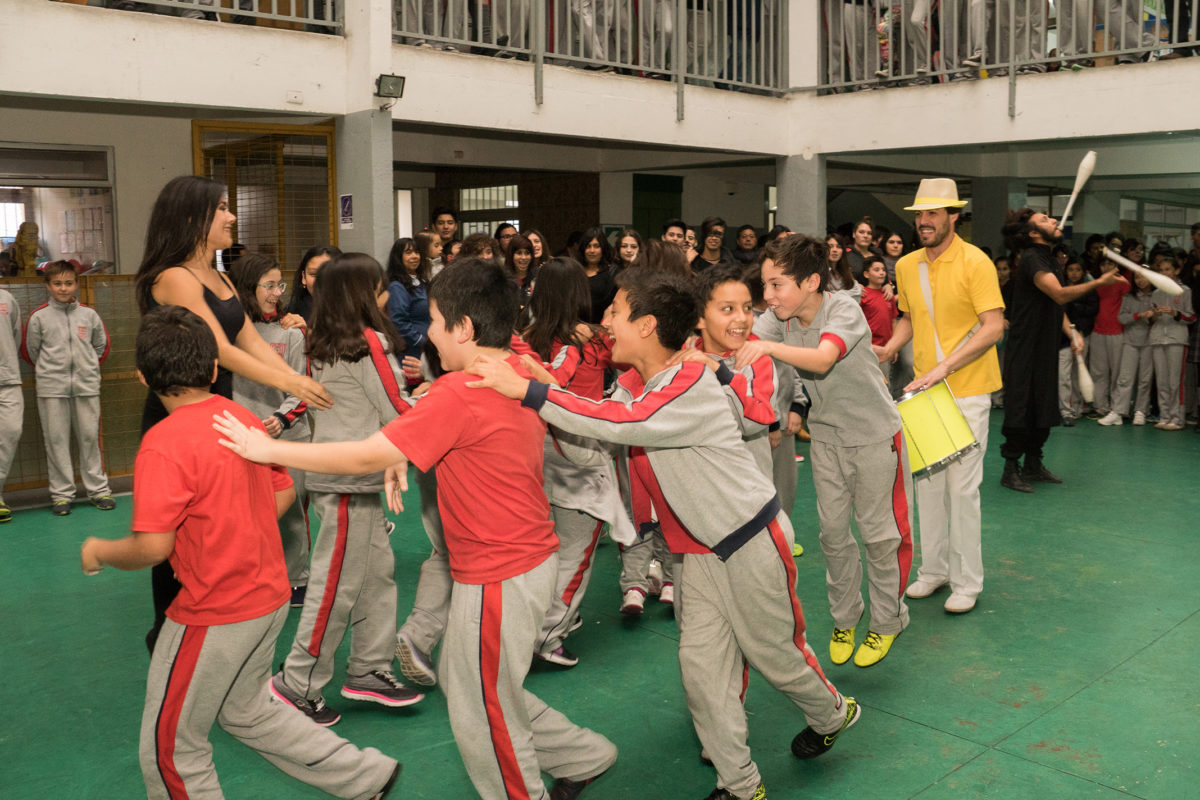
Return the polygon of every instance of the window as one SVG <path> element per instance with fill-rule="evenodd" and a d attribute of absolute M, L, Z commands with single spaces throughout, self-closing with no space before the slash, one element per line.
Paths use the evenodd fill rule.
<path fill-rule="evenodd" d="M 25 220 L 25 209 L 24 204 L 17 202 L 0 202 L 0 239 L 9 240 L 15 237 L 20 226 Z M 4 189 L 12 189 L 17 187 L 4 187 Z"/>
<path fill-rule="evenodd" d="M 514 184 L 497 186 L 464 188 L 459 191 L 460 237 L 465 237 L 477 233 L 481 233 L 491 236 L 500 224 L 510 224 L 520 228 L 518 186 Z"/>

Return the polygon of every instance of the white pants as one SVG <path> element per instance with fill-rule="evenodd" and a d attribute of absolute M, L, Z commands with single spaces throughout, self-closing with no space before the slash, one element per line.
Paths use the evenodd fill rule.
<path fill-rule="evenodd" d="M 77 496 L 70 450 L 70 436 L 73 427 L 76 436 L 81 478 L 88 496 L 93 500 L 111 494 L 99 444 L 100 396 L 94 395 L 78 397 L 38 397 L 38 406 L 47 454 L 50 496 L 53 501 L 72 500 Z"/>
<path fill-rule="evenodd" d="M 1060 415 L 1065 419 L 1076 419 L 1081 416 L 1084 402 L 1079 388 L 1075 355 L 1069 346 L 1059 349 L 1058 358 L 1058 394 Z M 1084 337 L 1084 346 L 1083 357 L 1086 365 L 1089 337 Z"/>
<path fill-rule="evenodd" d="M 877 10 L 875 5 L 858 5 L 851 3 L 842 3 L 844 44 L 849 64 L 849 80 L 864 81 L 874 78 L 876 72 L 880 67 L 880 56 L 878 35 L 876 29 L 876 20 Z"/>
<path fill-rule="evenodd" d="M 1095 391 L 1093 406 L 1097 413 L 1105 416 L 1112 408 L 1113 401 L 1117 390 L 1124 339 L 1123 334 L 1102 334 L 1093 332 L 1090 337 L 1089 370 L 1094 383 Z"/>
<path fill-rule="evenodd" d="M 1089 0 L 1060 0 L 1057 7 L 1058 48 L 1061 56 L 1067 57 L 1084 55 L 1091 51 L 1090 35 L 1093 27 Z"/>
<path fill-rule="evenodd" d="M 919 523 L 921 562 L 918 572 L 918 580 L 939 584 L 949 582 L 954 593 L 975 597 L 982 591 L 983 578 L 980 493 L 987 442 L 990 407 L 990 394 L 957 398 L 957 403 L 980 447 L 941 470 L 918 478 L 915 482 Z"/>
<path fill-rule="evenodd" d="M 22 431 L 23 424 L 24 401 L 21 384 L 0 386 L 0 493 L 2 491 L 14 458 Z"/>

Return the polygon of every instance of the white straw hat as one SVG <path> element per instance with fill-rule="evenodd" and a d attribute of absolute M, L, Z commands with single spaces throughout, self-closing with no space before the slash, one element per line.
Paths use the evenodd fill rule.
<path fill-rule="evenodd" d="M 960 208 L 966 205 L 967 201 L 959 201 L 955 180 L 947 178 L 926 178 L 921 181 L 912 205 L 903 209 L 908 211 L 927 210 L 941 208 Z"/>

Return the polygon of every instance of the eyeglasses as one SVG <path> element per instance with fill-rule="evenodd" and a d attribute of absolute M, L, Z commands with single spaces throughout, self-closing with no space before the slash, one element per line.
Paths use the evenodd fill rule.
<path fill-rule="evenodd" d="M 278 283 L 261 283 L 255 285 L 269 292 L 278 292 L 283 293 L 286 289 L 287 283 L 282 281 Z"/>

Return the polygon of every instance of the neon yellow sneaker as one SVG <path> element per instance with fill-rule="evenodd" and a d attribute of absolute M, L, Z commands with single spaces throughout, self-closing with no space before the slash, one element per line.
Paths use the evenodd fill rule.
<path fill-rule="evenodd" d="M 892 635 L 881 635 L 870 630 L 855 655 L 854 662 L 857 667 L 868 667 L 877 663 L 887 655 L 898 634 Z"/>
<path fill-rule="evenodd" d="M 839 629 L 834 627 L 829 646 L 830 657 L 833 664 L 838 665 L 846 663 L 854 653 L 855 641 L 855 628 L 845 629 Z"/>
<path fill-rule="evenodd" d="M 800 557 L 804 554 L 804 549 L 802 545 L 798 543 L 794 543 L 792 550 L 793 557 Z"/>

